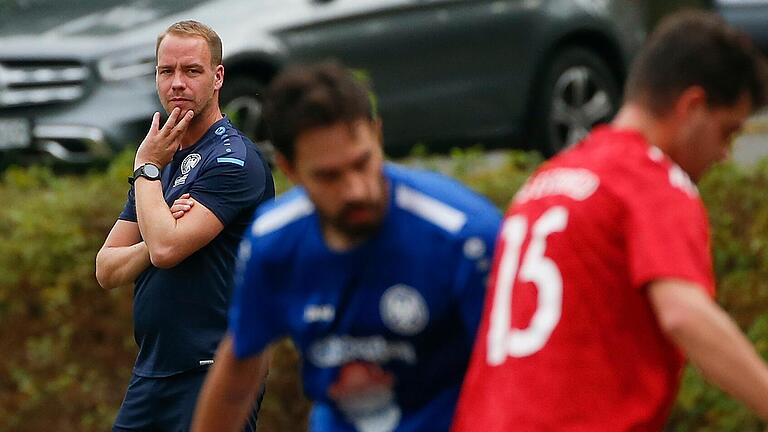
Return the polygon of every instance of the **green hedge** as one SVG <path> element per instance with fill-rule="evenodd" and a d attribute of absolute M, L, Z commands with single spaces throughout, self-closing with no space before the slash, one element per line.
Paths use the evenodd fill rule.
<path fill-rule="evenodd" d="M 763 358 L 768 358 L 768 200 L 765 192 L 768 188 L 768 160 L 763 160 L 752 170 L 743 170 L 732 164 L 723 165 L 717 168 L 706 177 L 700 186 L 701 192 L 709 212 L 712 229 L 714 263 L 718 281 L 718 302 L 723 305 L 754 342 Z M 692 368 L 688 368 L 683 378 L 683 386 L 671 422 L 670 430 L 679 432 L 688 431 L 764 431 L 766 424 L 757 420 L 745 407 L 704 382 L 700 374 Z"/>
<path fill-rule="evenodd" d="M 93 277 L 95 255 L 120 210 L 125 196 L 132 155 L 126 154 L 116 160 L 106 172 L 82 175 L 77 177 L 57 176 L 42 168 L 14 169 L 6 171 L 0 184 L 0 290 L 0 420 L 0 431 L 103 431 L 109 428 L 122 398 L 136 352 L 132 338 L 130 289 L 102 291 Z M 714 171 L 700 186 L 711 215 L 716 269 L 719 282 L 719 299 L 753 338 L 762 354 L 768 353 L 768 205 L 763 192 L 768 189 L 768 165 L 764 164 L 749 172 L 729 164 Z M 456 176 L 503 208 L 526 177 L 541 160 L 533 153 L 503 153 L 489 162 L 477 149 L 453 153 L 449 161 L 421 156 L 409 159 L 409 163 L 443 171 Z M 697 372 L 687 369 L 679 400 L 671 420 L 670 431 L 758 431 L 764 427 L 741 406 L 704 383 Z M 307 403 L 301 395 L 297 371 L 298 357 L 289 342 L 282 342 L 275 355 L 260 423 L 263 431 L 293 432 L 306 430 Z M 278 177 L 278 188 L 284 190 L 287 182 Z"/>

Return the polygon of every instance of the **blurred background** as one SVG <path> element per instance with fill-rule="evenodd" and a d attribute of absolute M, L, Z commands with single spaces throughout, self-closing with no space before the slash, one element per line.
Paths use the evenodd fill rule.
<path fill-rule="evenodd" d="M 193 18 L 211 25 L 223 38 L 226 75 L 220 102 L 229 116 L 266 151 L 271 150 L 261 119 L 261 93 L 275 74 L 287 65 L 329 58 L 341 60 L 369 83 L 384 125 L 385 151 L 393 159 L 454 175 L 504 208 L 524 179 L 542 160 L 580 139 L 593 125 L 608 121 L 618 108 L 627 68 L 646 35 L 664 14 L 683 7 L 711 8 L 748 33 L 763 50 L 768 49 L 768 1 L 519 0 L 108 0 L 0 0 L 0 353 L 0 431 L 108 431 L 122 398 L 136 353 L 131 324 L 132 289 L 104 292 L 93 276 L 95 255 L 123 205 L 135 148 L 146 133 L 152 113 L 161 109 L 154 89 L 155 37 L 174 21 Z M 700 185 L 712 222 L 719 299 L 765 355 L 768 351 L 768 205 L 763 192 L 768 186 L 768 163 L 764 162 L 768 121 L 756 115 L 736 142 L 733 161 L 716 169 Z M 694 369 L 689 369 L 668 431 L 759 431 L 765 427 L 745 409 L 708 386 Z M 308 405 L 302 395 L 296 352 L 286 340 L 278 348 L 260 420 L 260 431 L 305 431 Z M 278 173 L 279 190 L 290 186 Z"/>

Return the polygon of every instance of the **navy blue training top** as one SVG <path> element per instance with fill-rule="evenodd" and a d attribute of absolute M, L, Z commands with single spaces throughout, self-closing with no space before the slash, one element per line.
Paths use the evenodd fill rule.
<path fill-rule="evenodd" d="M 166 377 L 209 363 L 227 327 L 227 310 L 232 288 L 232 277 L 238 245 L 257 205 L 274 197 L 274 184 L 269 166 L 252 142 L 224 118 L 212 125 L 197 143 L 176 153 L 173 159 L 162 171 L 162 183 L 165 199 L 169 206 L 184 193 L 190 193 L 192 197 L 212 212 L 224 225 L 223 231 L 208 244 L 171 269 L 161 269 L 151 266 L 140 275 L 135 282 L 133 306 L 134 334 L 139 350 L 134 369 L 134 374 L 145 377 Z M 137 222 L 133 186 L 128 193 L 128 200 L 119 219 Z"/>

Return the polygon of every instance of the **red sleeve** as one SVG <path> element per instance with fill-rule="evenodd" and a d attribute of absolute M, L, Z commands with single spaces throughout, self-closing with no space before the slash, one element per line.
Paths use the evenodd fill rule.
<path fill-rule="evenodd" d="M 708 218 L 705 209 L 696 189 L 676 166 L 658 166 L 651 170 L 644 170 L 646 181 L 641 182 L 632 193 L 627 194 L 627 208 L 626 233 L 630 278 L 634 287 L 642 288 L 654 280 L 665 278 L 681 279 L 701 285 L 709 296 L 714 296 L 714 280 L 710 247 Z"/>

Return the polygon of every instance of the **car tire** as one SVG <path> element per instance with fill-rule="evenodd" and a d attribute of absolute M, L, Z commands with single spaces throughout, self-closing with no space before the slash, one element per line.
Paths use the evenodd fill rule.
<path fill-rule="evenodd" d="M 236 75 L 232 78 L 227 77 L 220 93 L 220 102 L 222 111 L 229 117 L 233 124 L 254 142 L 271 164 L 274 160 L 274 148 L 269 140 L 263 117 L 263 94 L 265 87 L 258 79 L 242 75 Z"/>
<path fill-rule="evenodd" d="M 533 147 L 539 149 L 547 156 L 551 156 L 579 141 L 596 125 L 610 121 L 617 111 L 620 103 L 621 93 L 617 77 L 602 58 L 587 49 L 579 47 L 569 47 L 556 52 L 547 66 L 533 96 L 533 107 L 529 124 L 531 128 L 529 136 Z"/>

